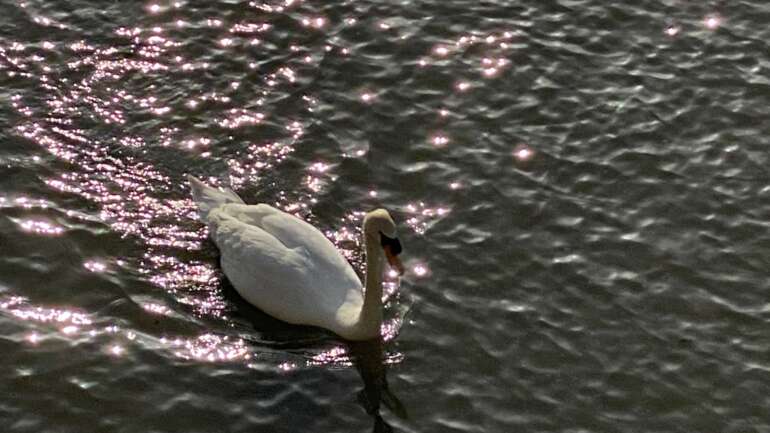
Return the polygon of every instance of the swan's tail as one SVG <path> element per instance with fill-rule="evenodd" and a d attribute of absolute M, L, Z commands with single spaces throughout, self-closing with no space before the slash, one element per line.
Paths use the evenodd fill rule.
<path fill-rule="evenodd" d="M 210 211 L 218 206 L 227 203 L 231 203 L 244 204 L 243 200 L 233 191 L 227 188 L 217 189 L 206 185 L 201 181 L 193 176 L 188 174 L 187 176 L 192 192 L 193 199 L 197 204 L 201 220 L 208 223 L 208 216 Z"/>

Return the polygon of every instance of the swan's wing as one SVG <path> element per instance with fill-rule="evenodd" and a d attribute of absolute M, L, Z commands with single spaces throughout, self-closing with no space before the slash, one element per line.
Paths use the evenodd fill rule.
<path fill-rule="evenodd" d="M 340 280 L 334 283 L 347 288 L 352 287 L 360 289 L 361 285 L 360 281 L 350 265 L 337 249 L 317 228 L 295 216 L 284 212 L 265 204 L 249 205 L 227 204 L 224 209 L 228 214 L 245 223 L 255 225 L 272 235 L 288 248 L 304 250 L 313 266 L 325 274 L 332 273 Z"/>
<path fill-rule="evenodd" d="M 308 323 L 314 319 L 320 305 L 313 305 L 313 279 L 310 274 L 306 256 L 303 252 L 288 248 L 272 235 L 256 226 L 244 223 L 228 215 L 215 211 L 209 215 L 213 223 L 212 237 L 220 250 L 222 268 L 230 281 L 236 289 L 246 300 L 262 309 L 269 314 L 292 323 Z"/>
<path fill-rule="evenodd" d="M 360 296 L 361 283 L 352 268 L 331 243 L 316 229 L 297 218 L 264 205 L 253 206 L 229 204 L 212 211 L 210 215 L 210 228 L 212 237 L 220 249 L 223 270 L 239 293 L 248 301 L 274 316 L 292 323 L 301 323 L 329 327 L 328 321 L 333 320 L 340 305 L 351 299 L 349 291 Z"/>
<path fill-rule="evenodd" d="M 324 248 L 323 241 L 329 241 L 315 227 L 295 216 L 279 210 L 266 204 L 248 205 L 229 204 L 223 207 L 223 211 L 242 222 L 260 227 L 274 236 L 289 248 L 304 247 L 309 250 L 318 247 Z"/>
<path fill-rule="evenodd" d="M 270 279 L 280 282 L 290 281 L 300 283 L 306 278 L 307 258 L 302 252 L 285 246 L 282 242 L 266 231 L 255 225 L 245 223 L 229 215 L 216 213 L 212 214 L 215 220 L 214 229 L 212 235 L 224 259 L 241 262 L 239 267 L 257 269 L 263 274 L 265 279 Z"/>

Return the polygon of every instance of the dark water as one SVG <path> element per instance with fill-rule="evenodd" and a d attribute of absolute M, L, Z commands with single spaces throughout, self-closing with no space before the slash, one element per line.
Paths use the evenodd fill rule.
<path fill-rule="evenodd" d="M 180 1 L 4 1 L 0 5 L 0 260 L 0 419 L 6 432 L 347 432 L 391 429 L 404 432 L 770 432 L 770 279 L 770 190 L 767 143 L 770 130 L 770 3 L 757 0 L 722 2 L 667 1 L 607 2 L 593 0 L 336 2 Z M 359 228 L 362 212 L 383 205 L 397 217 L 409 270 L 399 285 L 389 281 L 384 347 L 351 347 L 323 331 L 285 325 L 244 304 L 220 274 L 216 251 L 195 214 L 183 176 L 188 172 L 236 189 L 249 203 L 266 202 L 294 212 L 321 228 L 361 270 Z M 386 368 L 392 398 L 380 421 L 366 413 L 366 395 L 387 394 L 381 379 Z"/>

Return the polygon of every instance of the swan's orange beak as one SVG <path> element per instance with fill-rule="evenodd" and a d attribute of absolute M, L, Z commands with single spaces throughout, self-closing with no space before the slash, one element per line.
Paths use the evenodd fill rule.
<path fill-rule="evenodd" d="M 386 245 L 383 247 L 387 260 L 391 267 L 397 271 L 399 275 L 403 275 L 405 270 L 403 265 L 397 255 L 393 253 L 390 245 Z"/>

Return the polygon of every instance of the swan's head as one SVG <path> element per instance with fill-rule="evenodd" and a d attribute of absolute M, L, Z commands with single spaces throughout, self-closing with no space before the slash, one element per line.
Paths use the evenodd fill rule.
<path fill-rule="evenodd" d="M 383 209 L 377 209 L 366 214 L 363 224 L 363 228 L 367 243 L 375 245 L 380 245 L 390 265 L 402 275 L 404 272 L 404 268 L 398 256 L 402 250 L 401 245 L 396 233 L 396 225 L 387 210 Z"/>

